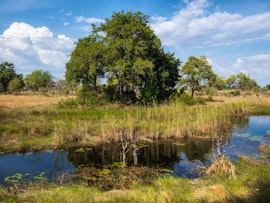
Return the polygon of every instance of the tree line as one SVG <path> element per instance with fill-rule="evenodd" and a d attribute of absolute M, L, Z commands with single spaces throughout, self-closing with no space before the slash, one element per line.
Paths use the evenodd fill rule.
<path fill-rule="evenodd" d="M 33 71 L 32 73 L 28 74 L 27 74 L 24 78 L 22 74 L 17 74 L 13 63 L 6 62 L 2 62 L 0 65 L 0 92 L 4 93 L 11 92 L 9 93 L 19 92 L 23 90 L 40 91 L 44 88 L 47 88 L 49 84 L 53 83 L 53 79 L 52 74 L 47 71 L 39 70 Z"/>
<path fill-rule="evenodd" d="M 82 103 L 86 103 L 91 100 L 95 101 L 100 99 L 112 102 L 119 101 L 127 103 L 132 103 L 136 102 L 144 104 L 155 102 L 161 102 L 169 100 L 174 96 L 186 90 L 190 90 L 192 98 L 195 93 L 204 90 L 209 93 L 216 90 L 233 89 L 241 91 L 259 89 L 259 85 L 247 75 L 241 72 L 237 75 L 233 75 L 226 79 L 222 78 L 212 71 L 212 67 L 205 56 L 190 56 L 184 64 L 171 53 L 164 50 L 159 39 L 149 25 L 148 16 L 140 12 L 128 12 L 126 13 L 122 11 L 114 14 L 98 26 L 92 24 L 92 31 L 89 36 L 82 38 L 77 41 L 75 49 L 73 50 L 67 63 L 65 76 L 70 88 L 79 87 L 78 96 Z M 13 63 L 3 62 L 0 65 L 0 92 L 13 92 L 25 89 L 35 91 L 41 90 L 56 82 L 48 71 L 38 70 L 26 75 L 24 79 L 22 74 L 16 74 Z"/>
<path fill-rule="evenodd" d="M 210 64 L 205 56 L 196 57 L 191 55 L 184 64 L 170 52 L 165 52 L 158 37 L 153 32 L 149 25 L 148 16 L 138 12 L 129 12 L 125 13 L 122 11 L 114 14 L 98 26 L 93 25 L 91 34 L 84 38 L 78 40 L 75 50 L 71 53 L 70 58 L 66 66 L 66 81 L 80 83 L 83 85 L 81 97 L 89 95 L 85 92 L 93 93 L 92 98 L 97 98 L 96 92 L 101 93 L 105 98 L 111 101 L 138 102 L 144 104 L 150 103 L 154 101 L 161 102 L 168 100 L 179 91 L 190 90 L 192 97 L 196 91 L 200 91 L 205 88 L 218 90 L 227 89 L 251 90 L 255 88 L 259 88 L 258 84 L 248 76 L 243 73 L 231 77 L 226 80 L 214 73 Z M 99 81 L 103 82 L 103 85 L 97 85 Z"/>

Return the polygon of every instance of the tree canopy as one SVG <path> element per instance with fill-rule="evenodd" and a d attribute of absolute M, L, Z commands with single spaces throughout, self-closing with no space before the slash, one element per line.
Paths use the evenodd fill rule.
<path fill-rule="evenodd" d="M 6 92 L 8 91 L 8 87 L 10 82 L 11 81 L 18 76 L 15 71 L 15 69 L 14 64 L 6 62 L 2 62 L 0 65 L 0 92 Z"/>
<path fill-rule="evenodd" d="M 213 81 L 215 81 L 216 76 L 212 70 L 211 64 L 210 66 L 207 59 L 205 56 L 196 57 L 194 56 L 190 56 L 185 64 L 181 67 L 182 81 L 181 80 L 182 85 L 186 85 L 189 89 L 190 87 L 192 97 L 194 96 L 194 92 L 200 90 L 207 85 L 212 85 L 208 82 Z"/>
<path fill-rule="evenodd" d="M 50 83 L 52 79 L 52 75 L 47 71 L 39 70 L 37 70 L 25 76 L 24 81 L 25 87 L 31 90 L 35 90 L 36 91 L 40 88 L 45 87 Z"/>
<path fill-rule="evenodd" d="M 155 100 L 159 101 L 168 99 L 179 79 L 178 68 L 180 64 L 180 60 L 175 58 L 173 54 L 169 53 L 165 53 L 161 46 L 161 42 L 148 25 L 148 17 L 140 12 L 129 12 L 125 13 L 122 11 L 114 14 L 99 26 L 93 26 L 93 30 L 90 36 L 83 38 L 79 40 L 75 49 L 71 54 L 70 59 L 66 65 L 66 77 L 68 81 L 72 81 L 81 82 L 85 85 L 89 85 L 96 89 L 96 79 L 107 79 L 107 92 L 111 98 L 118 100 L 125 100 L 140 101 L 144 103 Z"/>

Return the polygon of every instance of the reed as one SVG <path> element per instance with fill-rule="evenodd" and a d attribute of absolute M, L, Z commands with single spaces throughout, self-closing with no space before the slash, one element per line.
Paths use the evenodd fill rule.
<path fill-rule="evenodd" d="M 89 145 L 101 142 L 107 142 L 119 140 L 120 132 L 123 130 L 132 132 L 135 128 L 139 130 L 139 139 L 152 139 L 182 137 L 197 137 L 208 138 L 213 136 L 218 128 L 222 131 L 229 131 L 232 127 L 232 117 L 239 117 L 252 113 L 257 110 L 270 109 L 270 98 L 266 97 L 257 101 L 256 105 L 250 101 L 244 101 L 238 98 L 229 98 L 229 101 L 215 98 L 213 102 L 202 105 L 188 106 L 178 102 L 174 102 L 166 104 L 150 106 L 131 106 L 125 107 L 118 105 L 111 105 L 100 107 L 94 109 L 74 108 L 58 108 L 53 104 L 49 106 L 39 106 L 11 108 L 1 107 L 0 116 L 0 140 L 1 142 L 0 151 L 17 151 L 22 145 L 25 149 L 32 146 L 36 148 L 43 148 L 42 143 L 47 147 L 52 148 L 58 147 L 59 148 L 69 145 Z"/>
<path fill-rule="evenodd" d="M 165 175 L 157 178 L 153 178 L 145 185 L 145 175 L 140 180 L 139 176 L 134 177 L 133 172 L 129 178 L 133 178 L 127 186 L 121 186 L 120 188 L 107 191 L 100 190 L 96 187 L 89 186 L 85 181 L 80 181 L 70 184 L 65 184 L 59 185 L 46 182 L 41 183 L 37 182 L 26 185 L 13 185 L 8 188 L 0 187 L 0 201 L 5 202 L 268 202 L 270 197 L 270 169 L 269 165 L 264 165 L 243 160 L 235 163 L 235 168 L 237 175 L 237 179 L 228 179 L 227 175 L 218 174 L 204 177 L 199 179 L 191 180 L 173 177 Z"/>

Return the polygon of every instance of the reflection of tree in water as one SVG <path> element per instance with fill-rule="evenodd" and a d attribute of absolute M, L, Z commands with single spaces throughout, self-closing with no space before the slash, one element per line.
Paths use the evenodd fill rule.
<path fill-rule="evenodd" d="M 236 117 L 232 117 L 232 123 L 239 128 L 243 128 L 249 124 L 249 117 L 247 116 L 234 116 Z"/>
<path fill-rule="evenodd" d="M 168 168 L 172 169 L 175 164 L 181 162 L 180 157 L 181 152 L 186 154 L 187 158 L 191 161 L 197 159 L 201 161 L 205 161 L 206 154 L 210 152 L 212 145 L 211 140 L 195 139 L 183 139 L 181 140 L 161 140 L 150 142 L 144 143 L 140 143 L 140 147 L 138 155 L 139 165 L 151 167 L 161 167 Z M 83 152 L 79 152 L 74 148 L 70 148 L 68 152 L 68 160 L 73 163 L 75 167 L 82 165 L 94 167 L 101 167 L 105 165 L 110 165 L 116 162 L 122 161 L 121 154 L 121 143 L 114 142 L 116 143 L 105 143 L 95 147 L 92 147 L 91 150 L 86 150 Z M 132 150 L 130 150 L 127 155 L 127 164 L 129 165 L 133 164 L 133 157 Z M 174 143 L 185 143 L 180 145 Z"/>
<path fill-rule="evenodd" d="M 184 152 L 189 161 L 198 160 L 202 161 L 201 162 L 205 161 L 206 157 L 207 154 L 211 151 L 212 147 L 212 141 L 209 139 L 185 139 L 185 142 L 183 143 L 187 143 L 182 147 L 182 152 Z"/>
<path fill-rule="evenodd" d="M 120 152 L 120 143 L 105 143 L 95 147 L 91 147 L 91 150 L 85 150 L 85 152 L 76 152 L 76 148 L 70 148 L 68 151 L 68 160 L 72 162 L 75 167 L 82 165 L 94 167 L 101 167 L 104 165 L 114 164 L 112 163 L 121 161 Z"/>

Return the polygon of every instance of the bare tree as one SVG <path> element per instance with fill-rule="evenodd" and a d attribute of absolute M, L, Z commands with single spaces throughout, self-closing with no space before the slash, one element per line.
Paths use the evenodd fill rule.
<path fill-rule="evenodd" d="M 139 151 L 138 142 L 138 136 L 139 132 L 138 129 L 134 129 L 136 130 L 133 130 L 131 138 L 132 138 L 133 150 L 134 165 L 137 166 L 138 164 L 138 149 Z"/>
<path fill-rule="evenodd" d="M 120 139 L 122 147 L 122 159 L 123 163 L 122 167 L 125 168 L 123 167 L 127 167 L 127 154 L 130 149 L 129 146 L 129 139 L 127 134 L 125 130 L 122 130 L 120 133 Z"/>

